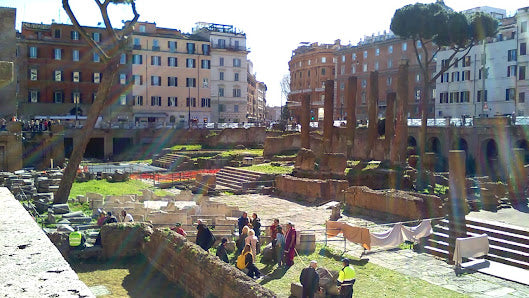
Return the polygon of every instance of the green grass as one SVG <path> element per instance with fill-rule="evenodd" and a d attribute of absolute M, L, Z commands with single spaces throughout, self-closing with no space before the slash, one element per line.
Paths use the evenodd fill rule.
<path fill-rule="evenodd" d="M 202 149 L 202 145 L 200 144 L 191 144 L 185 145 L 187 144 L 182 144 L 180 145 L 175 145 L 171 147 L 170 148 L 170 149 L 175 150 L 182 150 L 182 148 L 186 148 L 186 150 L 200 150 Z"/>
<path fill-rule="evenodd" d="M 383 267 L 349 256 L 356 271 L 356 282 L 354 286 L 355 296 L 364 297 L 467 297 L 456 292 L 429 283 L 418 278 L 411 277 Z M 311 260 L 316 260 L 319 267 L 324 267 L 329 270 L 340 270 L 342 265 L 340 261 L 342 257 L 341 255 L 323 247 L 318 245 L 315 253 L 294 258 L 295 264 L 287 270 L 273 266 L 258 263 L 257 267 L 268 276 L 259 282 L 279 296 L 277 297 L 288 297 L 290 294 L 290 284 L 294 282 L 299 282 L 299 276 L 302 269 L 307 266 Z"/>
<path fill-rule="evenodd" d="M 243 169 L 258 172 L 269 174 L 288 174 L 292 172 L 294 167 L 290 166 L 273 166 L 269 163 L 263 163 L 265 164 L 252 165 L 252 166 L 241 168 Z"/>
<path fill-rule="evenodd" d="M 126 161 L 127 163 L 140 164 L 138 163 L 145 164 L 152 164 L 152 159 L 142 159 L 144 160 L 138 160 Z"/>
<path fill-rule="evenodd" d="M 160 195 L 161 196 L 169 194 L 168 192 L 162 190 L 156 189 L 155 190 L 153 186 L 137 180 L 131 180 L 124 182 L 116 182 L 112 183 L 105 180 L 93 180 L 86 182 L 75 182 L 72 186 L 70 193 L 70 197 L 74 198 L 78 195 L 86 195 L 87 192 L 99 193 L 105 196 L 108 195 L 118 195 L 137 194 L 141 194 L 141 189 L 149 189 L 154 190 L 156 195 Z"/>
<path fill-rule="evenodd" d="M 220 153 L 221 156 L 223 157 L 227 157 L 235 155 L 257 156 L 262 156 L 263 154 L 263 149 L 233 149 L 231 150 L 227 150 Z"/>

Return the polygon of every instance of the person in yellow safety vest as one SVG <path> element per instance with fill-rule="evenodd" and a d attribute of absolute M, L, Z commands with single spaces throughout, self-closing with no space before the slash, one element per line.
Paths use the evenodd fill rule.
<path fill-rule="evenodd" d="M 342 269 L 339 273 L 339 276 L 337 281 L 340 288 L 340 297 L 344 297 L 351 298 L 353 294 L 353 286 L 355 282 L 355 278 L 356 274 L 354 269 L 352 265 L 350 265 L 350 260 L 345 257 L 342 261 L 344 267 Z"/>
<path fill-rule="evenodd" d="M 69 246 L 73 249 L 83 249 L 85 246 L 85 242 L 86 240 L 84 236 L 81 232 L 80 233 L 78 229 L 77 226 L 75 231 L 70 233 L 69 236 Z"/>

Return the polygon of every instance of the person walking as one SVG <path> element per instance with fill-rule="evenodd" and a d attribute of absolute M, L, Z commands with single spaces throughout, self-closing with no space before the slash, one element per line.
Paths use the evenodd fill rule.
<path fill-rule="evenodd" d="M 302 298 L 314 298 L 314 294 L 319 290 L 319 276 L 315 269 L 317 268 L 317 261 L 314 260 L 310 262 L 309 266 L 303 269 L 300 276 L 300 282 L 303 287 L 302 294 Z"/>
<path fill-rule="evenodd" d="M 277 227 L 276 240 L 276 248 L 275 246 L 276 252 L 276 260 L 279 268 L 279 266 L 281 266 L 285 265 L 284 258 L 283 258 L 286 241 L 285 237 L 283 233 L 281 225 Z"/>
<path fill-rule="evenodd" d="M 217 248 L 216 252 L 216 256 L 220 258 L 223 261 L 227 263 L 229 263 L 229 261 L 226 249 L 227 239 L 228 238 L 222 238 L 221 242 Z"/>
<path fill-rule="evenodd" d="M 337 280 L 338 285 L 340 288 L 340 297 L 347 298 L 352 298 L 353 292 L 353 286 L 355 282 L 355 278 L 356 274 L 354 269 L 352 265 L 350 265 L 350 260 L 345 257 L 342 261 L 343 267 L 341 271 L 339 272 L 339 276 Z"/>
<path fill-rule="evenodd" d="M 252 254 L 254 258 L 255 259 L 257 251 L 258 239 L 255 234 L 255 232 L 253 229 L 249 229 L 248 234 L 248 235 L 245 239 L 245 245 L 250 245 Z"/>
<path fill-rule="evenodd" d="M 207 226 L 201 222 L 197 227 L 198 231 L 197 230 L 196 243 L 198 245 L 207 252 L 213 245 L 215 241 L 215 237 L 214 236 Z"/>
<path fill-rule="evenodd" d="M 296 241 L 297 231 L 296 233 L 295 227 L 293 223 L 289 221 L 287 224 L 286 244 L 284 249 L 285 251 L 285 262 L 287 267 L 291 267 L 294 263 Z"/>
<path fill-rule="evenodd" d="M 247 212 L 243 212 L 243 213 L 239 219 L 238 220 L 238 224 L 239 234 L 241 234 L 244 227 L 248 225 L 249 224 L 249 220 L 247 214 Z"/>

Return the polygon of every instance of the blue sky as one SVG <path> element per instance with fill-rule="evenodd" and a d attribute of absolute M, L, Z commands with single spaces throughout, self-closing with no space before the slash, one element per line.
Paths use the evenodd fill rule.
<path fill-rule="evenodd" d="M 341 39 L 343 45 L 349 43 L 356 44 L 363 36 L 388 30 L 391 19 L 396 9 L 417 1 L 395 0 L 378 0 L 364 1 L 328 0 L 324 1 L 306 0 L 267 1 L 217 0 L 186 1 L 166 0 L 136 0 L 140 21 L 156 22 L 158 26 L 179 29 L 185 32 L 190 32 L 195 23 L 200 21 L 235 25 L 247 34 L 247 44 L 251 51 L 249 57 L 253 62 L 257 79 L 266 83 L 268 87 L 267 100 L 269 106 L 277 106 L 282 102 L 280 90 L 280 80 L 288 71 L 288 62 L 294 49 L 302 42 L 316 42 L 331 43 L 336 39 Z M 68 17 L 62 8 L 61 0 L 0 0 L 0 6 L 17 7 L 17 30 L 22 21 L 51 23 L 52 19 L 60 23 L 69 23 Z M 514 13 L 517 8 L 529 6 L 528 0 L 445 0 L 445 4 L 458 11 L 479 6 L 490 6 L 506 9 L 508 13 Z M 69 0 L 73 9 L 82 25 L 96 26 L 100 19 L 96 4 L 90 0 Z M 113 5 L 110 11 L 112 23 L 115 27 L 121 27 L 121 21 L 132 19 L 132 13 L 127 5 Z"/>

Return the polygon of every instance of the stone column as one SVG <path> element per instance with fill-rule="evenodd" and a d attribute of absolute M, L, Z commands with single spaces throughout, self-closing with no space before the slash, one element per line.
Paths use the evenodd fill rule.
<path fill-rule="evenodd" d="M 450 245 L 449 250 L 449 262 L 452 262 L 455 244 L 455 239 L 461 237 L 466 237 L 466 229 L 465 216 L 467 208 L 466 205 L 466 155 L 464 150 L 451 150 L 449 153 L 449 206 L 448 215 L 450 223 L 449 224 L 449 241 Z"/>
<path fill-rule="evenodd" d="M 395 136 L 392 142 L 390 160 L 392 165 L 404 165 L 406 162 L 406 156 L 408 132 L 407 120 L 408 108 L 408 67 L 409 69 L 408 60 L 404 59 L 400 61 L 397 79 L 396 115 Z"/>
<path fill-rule="evenodd" d="M 371 153 L 375 144 L 375 139 L 376 141 L 378 135 L 377 130 L 377 121 L 378 117 L 377 113 L 378 107 L 378 73 L 379 72 L 375 71 L 370 73 L 369 79 L 370 89 L 369 87 L 368 110 L 368 121 L 369 119 L 368 128 L 368 143 L 367 150 L 369 153 L 369 157 L 371 157 Z"/>
<path fill-rule="evenodd" d="M 517 206 L 524 199 L 523 195 L 527 180 L 527 176 L 525 174 L 525 170 L 524 166 L 525 162 L 525 150 L 521 148 L 514 148 L 513 151 L 512 168 L 509 173 L 509 177 L 508 181 L 510 201 L 513 206 Z"/>
<path fill-rule="evenodd" d="M 346 130 L 347 142 L 347 158 L 350 159 L 353 157 L 354 144 L 356 129 L 356 106 L 357 84 L 357 77 L 350 76 L 347 81 L 345 88 L 345 92 L 347 107 L 346 106 L 347 118 L 347 126 Z"/>
<path fill-rule="evenodd" d="M 323 132 L 324 148 L 324 153 L 332 153 L 333 126 L 334 101 L 333 95 L 334 95 L 334 80 L 325 80 L 325 87 L 324 110 Z"/>
<path fill-rule="evenodd" d="M 385 131 L 386 151 L 390 153 L 391 144 L 394 137 L 395 129 L 395 106 L 396 94 L 395 92 L 391 92 L 387 94 L 386 99 L 387 106 L 386 108 Z"/>
<path fill-rule="evenodd" d="M 301 147 L 303 148 L 310 149 L 310 95 L 302 95 L 301 102 Z"/>

